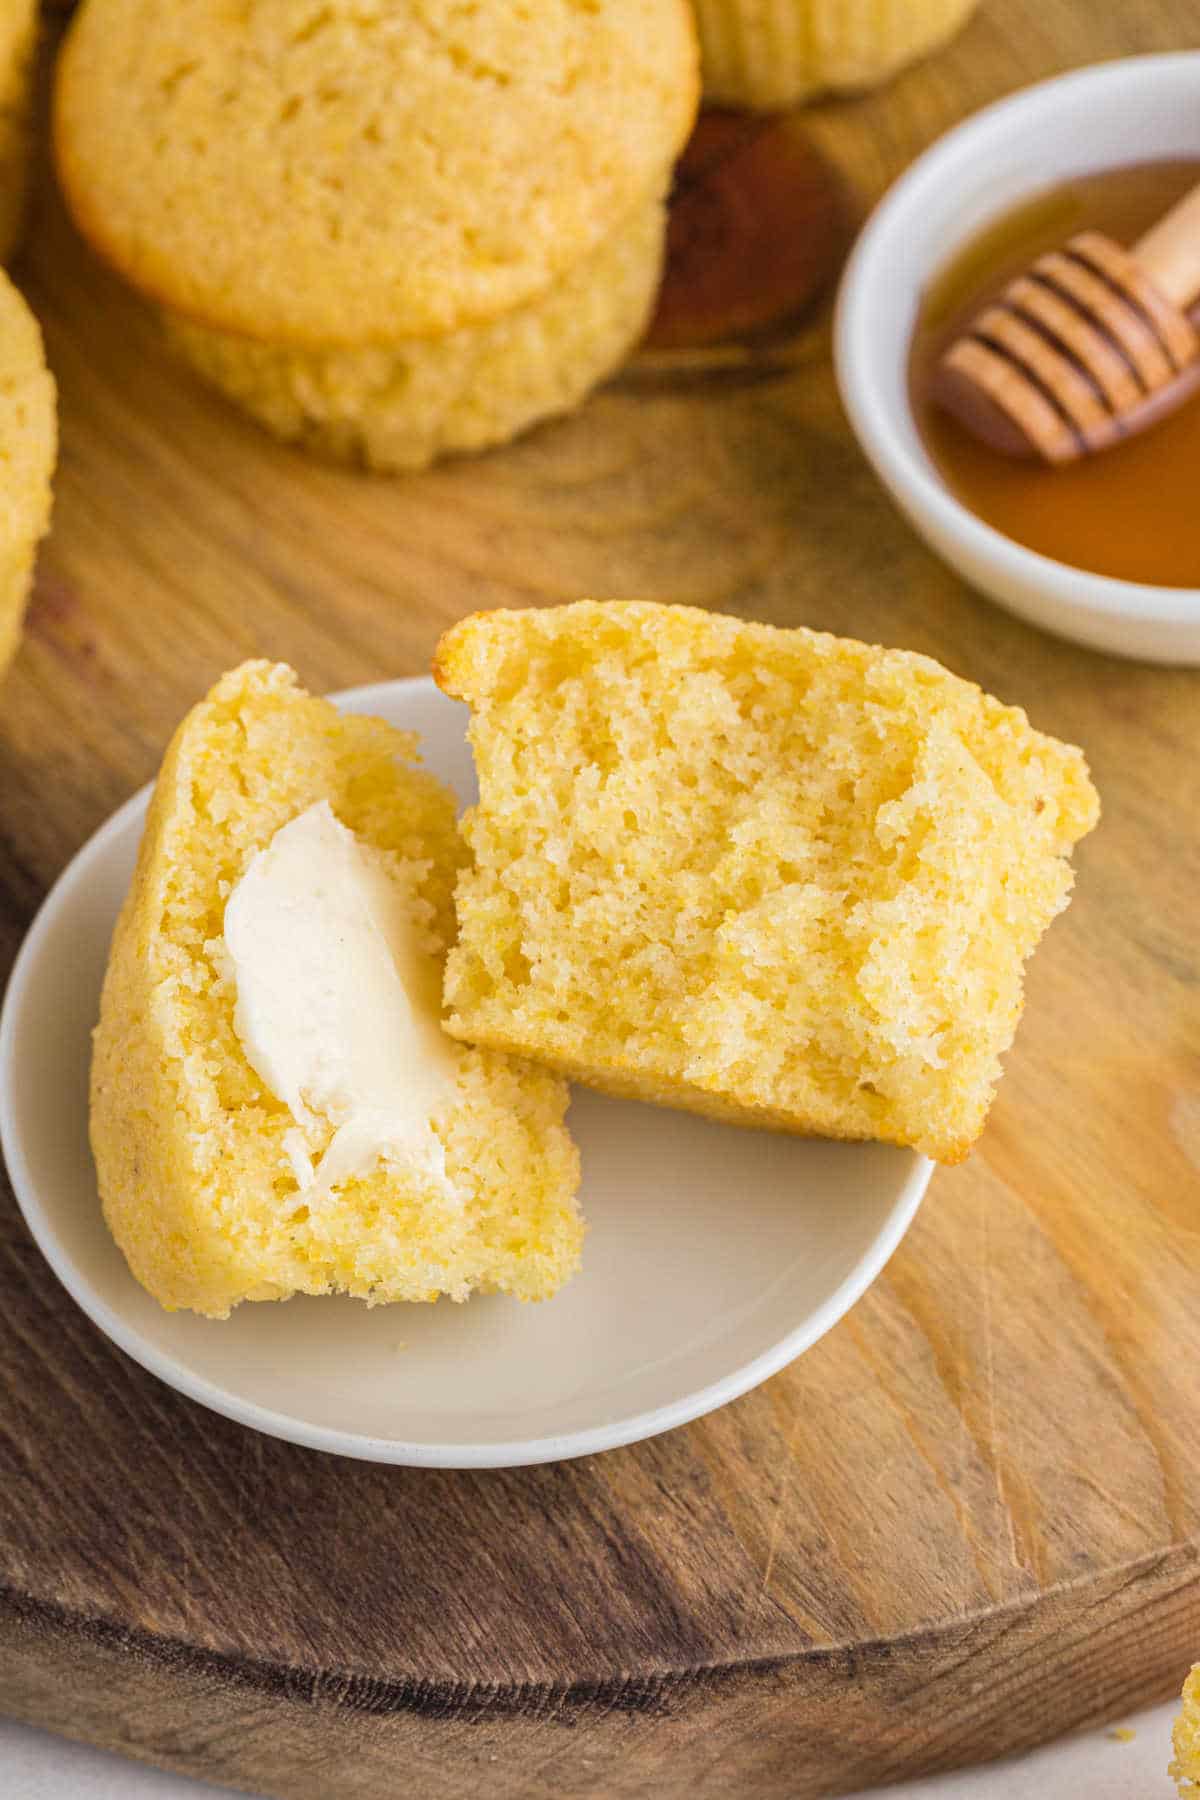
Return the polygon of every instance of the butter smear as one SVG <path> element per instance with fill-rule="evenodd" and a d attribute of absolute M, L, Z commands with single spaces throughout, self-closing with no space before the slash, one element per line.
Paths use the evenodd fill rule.
<path fill-rule="evenodd" d="M 430 1121 L 451 1100 L 456 1084 L 456 1049 L 440 1026 L 440 975 L 403 898 L 384 868 L 323 800 L 290 820 L 254 858 L 227 900 L 223 939 L 237 988 L 234 1026 L 249 1064 L 297 1122 L 284 1143 L 304 1200 L 319 1200 L 338 1184 L 368 1174 L 381 1157 L 395 1160 L 446 1181 L 444 1153 Z M 326 1138 L 331 1125 L 335 1132 L 315 1169 L 310 1146 Z"/>

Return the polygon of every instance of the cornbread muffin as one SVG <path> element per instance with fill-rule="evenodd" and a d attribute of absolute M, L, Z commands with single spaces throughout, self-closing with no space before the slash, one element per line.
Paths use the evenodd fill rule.
<path fill-rule="evenodd" d="M 67 37 L 56 76 L 54 135 L 60 178 L 77 223 L 99 252 L 169 315 L 174 341 L 197 366 L 279 434 L 387 467 L 413 467 L 440 451 L 499 442 L 536 418 L 571 405 L 622 358 L 649 313 L 663 248 L 662 198 L 698 105 L 698 54 L 687 0 L 540 0 L 536 10 L 499 0 L 255 0 L 234 10 L 216 0 L 85 0 Z"/>
<path fill-rule="evenodd" d="M 463 854 L 450 793 L 413 763 L 415 739 L 375 719 L 339 715 L 329 703 L 307 696 L 284 665 L 253 661 L 225 676 L 182 723 L 167 753 L 153 797 L 132 887 L 116 927 L 95 1038 L 91 1088 L 91 1136 L 106 1220 L 137 1278 L 168 1309 L 185 1307 L 220 1318 L 241 1301 L 343 1291 L 373 1302 L 465 1297 L 474 1289 L 500 1290 L 530 1301 L 551 1295 L 577 1267 L 583 1227 L 574 1204 L 578 1158 L 562 1121 L 568 1094 L 559 1078 L 489 1050 L 454 1047 L 451 1098 L 430 1124 L 444 1154 L 444 1178 L 424 1163 L 384 1154 L 362 1175 L 335 1182 L 323 1193 L 302 1183 L 305 1153 L 317 1167 L 334 1139 L 336 1116 L 308 1120 L 306 1150 L 296 1153 L 297 1118 L 256 1073 L 245 1050 L 240 995 L 226 939 L 231 896 L 281 829 L 323 801 L 385 873 L 406 914 L 435 986 L 453 922 L 451 890 Z"/>
<path fill-rule="evenodd" d="M 939 47 L 964 25 L 976 0 L 693 0 L 701 41 L 703 88 L 707 100 L 766 110 L 788 106 L 820 92 L 861 90 L 883 83 L 905 65 Z"/>
<path fill-rule="evenodd" d="M 433 338 L 412 337 L 400 344 L 311 352 L 260 344 L 168 315 L 168 336 L 195 368 L 277 436 L 384 471 L 419 469 L 444 452 L 480 450 L 501 442 L 539 420 L 569 412 L 618 363 L 641 335 L 658 288 L 664 240 L 663 203 L 656 196 L 627 228 L 606 241 L 536 299 L 490 322 Z"/>
<path fill-rule="evenodd" d="M 16 245 L 24 215 L 30 159 L 30 117 L 32 98 L 33 64 L 38 13 L 37 0 L 0 0 L 0 260 L 7 260 Z"/>
<path fill-rule="evenodd" d="M 5 671 L 16 650 L 30 585 L 36 548 L 48 525 L 51 505 L 51 484 L 57 445 L 55 386 L 46 366 L 40 330 L 23 297 L 0 271 L 0 675 Z"/>
<path fill-rule="evenodd" d="M 458 878 L 459 939 L 445 967 L 449 1031 L 465 1040 L 535 1057 L 593 1086 L 750 1125 L 911 1145 L 947 1163 L 962 1158 L 981 1129 L 1022 1005 L 1022 965 L 1071 890 L 1067 853 L 1098 817 L 1082 753 L 1032 730 L 1021 710 L 1004 706 L 922 656 L 658 604 L 583 602 L 559 608 L 477 615 L 455 626 L 440 642 L 434 675 L 446 692 L 468 702 L 481 801 L 463 822 L 473 859 Z"/>
<path fill-rule="evenodd" d="M 1200 1793 L 1200 1663 L 1191 1669 L 1184 1685 L 1182 1695 L 1182 1707 L 1173 1727 L 1174 1758 L 1170 1766 L 1170 1774 L 1177 1784 L 1180 1796 L 1194 1796 Z"/>

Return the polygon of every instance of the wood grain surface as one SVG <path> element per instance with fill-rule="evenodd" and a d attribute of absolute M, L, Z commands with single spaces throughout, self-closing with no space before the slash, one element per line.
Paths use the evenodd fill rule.
<path fill-rule="evenodd" d="M 470 608 L 594 595 L 670 598 L 921 649 L 1028 709 L 1037 725 L 1086 745 L 1107 811 L 1079 856 L 1078 897 L 1032 964 L 1027 1014 L 986 1136 L 965 1167 L 939 1172 L 915 1228 L 883 1277 L 840 1326 L 784 1374 L 724 1411 L 650 1443 L 572 1465 L 473 1475 L 345 1463 L 256 1436 L 197 1408 L 125 1360 L 76 1310 L 32 1246 L 7 1187 L 0 1194 L 0 1708 L 136 1756 L 292 1800 L 413 1795 L 801 1800 L 1020 1747 L 1170 1692 L 1200 1649 L 1200 932 L 1200 677 L 1100 658 L 1039 634 L 972 595 L 915 541 L 855 449 L 834 394 L 826 326 L 722 371 L 635 366 L 577 416 L 499 454 L 391 483 L 320 465 L 272 445 L 165 359 L 149 316 L 86 257 L 48 195 L 20 275 L 42 319 L 61 391 L 63 442 L 53 533 L 44 550 L 26 644 L 0 695 L 0 954 L 5 969 L 43 893 L 84 837 L 153 770 L 176 719 L 222 669 L 251 654 L 285 657 L 318 689 L 424 670 L 440 627 Z M 1117 53 L 1197 43 L 1196 0 L 988 0 L 956 44 L 879 95 L 812 109 L 812 135 L 868 201 L 936 134 L 970 109 L 1036 76 Z"/>

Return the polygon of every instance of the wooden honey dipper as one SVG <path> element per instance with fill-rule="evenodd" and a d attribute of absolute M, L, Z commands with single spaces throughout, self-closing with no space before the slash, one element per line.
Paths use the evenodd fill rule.
<path fill-rule="evenodd" d="M 1200 334 L 1185 310 L 1200 292 L 1200 185 L 1196 186 L 1128 251 L 1099 232 L 1086 231 L 1071 238 L 1062 250 L 1043 255 L 978 316 L 941 359 L 934 378 L 933 396 L 984 442 L 1011 456 L 1041 456 L 1047 463 L 1062 464 L 1103 449 L 1154 423 L 1200 387 Z"/>

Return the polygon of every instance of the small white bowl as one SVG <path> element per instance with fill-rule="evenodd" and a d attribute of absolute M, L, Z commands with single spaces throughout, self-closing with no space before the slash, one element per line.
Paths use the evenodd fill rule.
<path fill-rule="evenodd" d="M 1025 548 L 984 523 L 949 492 L 921 444 L 908 401 L 906 365 L 921 296 L 931 278 L 989 221 L 1027 197 L 1084 171 L 1155 158 L 1200 157 L 1200 51 L 1125 59 L 1081 70 L 1028 88 L 981 111 L 938 141 L 896 182 L 868 221 L 843 278 L 836 323 L 836 364 L 843 401 L 862 447 L 899 506 L 930 545 L 971 583 L 1022 617 L 1056 634 L 1111 653 L 1165 663 L 1200 663 L 1200 591 L 1129 582 L 1081 571 Z"/>
<path fill-rule="evenodd" d="M 0 1020 L 0 1134 L 12 1183 L 31 1233 L 59 1279 L 94 1322 L 137 1362 L 190 1397 L 257 1430 L 323 1450 L 386 1463 L 454 1467 L 510 1466 L 578 1456 L 650 1437 L 730 1401 L 784 1367 L 832 1326 L 873 1281 L 905 1233 L 928 1183 L 932 1165 L 917 1154 L 876 1144 L 840 1144 L 720 1127 L 685 1114 L 577 1093 L 569 1116 L 583 1159 L 582 1203 L 590 1225 L 582 1272 L 552 1301 L 527 1307 L 505 1297 L 373 1308 L 346 1297 L 241 1305 L 226 1322 L 164 1312 L 134 1280 L 103 1223 L 86 1131 L 90 1040 L 113 923 L 132 871 L 149 796 L 144 789 L 110 819 L 69 864 L 40 910 L 14 967 Z M 426 762 L 467 804 L 475 794 L 463 709 L 425 680 L 388 683 L 339 696 L 339 704 L 420 732 Z"/>

